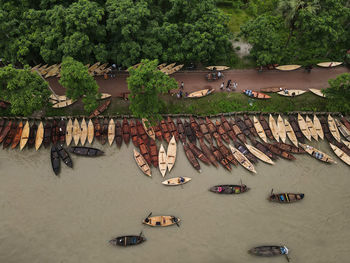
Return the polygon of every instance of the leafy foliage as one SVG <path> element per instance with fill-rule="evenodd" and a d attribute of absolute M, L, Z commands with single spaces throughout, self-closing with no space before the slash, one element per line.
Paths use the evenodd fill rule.
<path fill-rule="evenodd" d="M 329 110 L 336 111 L 346 112 L 350 112 L 350 73 L 343 73 L 338 76 L 334 79 L 331 79 L 328 81 L 330 86 L 329 88 L 322 90 L 322 91 L 326 96 L 329 101 L 329 105 L 328 106 Z"/>
<path fill-rule="evenodd" d="M 40 76 L 35 73 L 32 73 L 28 67 L 24 69 L 15 69 L 11 64 L 5 67 L 0 68 L 0 97 L 6 101 L 10 102 L 11 106 L 10 110 L 12 114 L 17 115 L 23 116 L 27 116 L 31 115 L 34 111 L 42 109 L 46 104 L 48 100 L 50 93 L 48 89 L 48 85 Z"/>

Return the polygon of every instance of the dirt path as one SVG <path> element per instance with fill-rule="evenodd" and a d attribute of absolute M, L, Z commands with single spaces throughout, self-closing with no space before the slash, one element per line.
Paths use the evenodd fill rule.
<path fill-rule="evenodd" d="M 298 89 L 307 90 L 310 88 L 314 88 L 319 89 L 328 87 L 328 79 L 333 78 L 340 74 L 350 72 L 349 68 L 343 67 L 338 67 L 334 68 L 314 68 L 311 73 L 309 73 L 302 69 L 289 72 L 283 72 L 275 70 L 260 72 L 252 69 L 246 70 L 229 70 L 223 72 L 225 76 L 224 80 L 226 84 L 229 79 L 238 83 L 238 91 L 245 89 L 249 89 L 258 91 L 262 88 L 267 87 L 278 87 L 283 86 L 289 89 Z M 205 80 L 205 76 L 209 71 L 182 71 L 172 75 L 178 83 L 184 82 L 185 92 L 191 92 L 207 88 L 214 88 L 218 91 L 222 82 L 222 81 L 209 82 Z M 110 78 L 106 80 L 102 77 L 96 77 L 96 80 L 100 88 L 100 92 L 110 93 L 114 97 L 120 97 L 123 92 L 128 92 L 126 80 L 129 74 L 125 72 L 117 73 L 115 78 Z M 65 89 L 58 83 L 58 79 L 56 77 L 48 79 L 51 86 L 58 95 L 62 95 L 65 93 Z"/>

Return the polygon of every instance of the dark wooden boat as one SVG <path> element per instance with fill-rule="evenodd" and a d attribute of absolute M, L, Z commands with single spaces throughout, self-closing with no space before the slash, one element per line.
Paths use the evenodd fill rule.
<path fill-rule="evenodd" d="M 256 140 L 252 140 L 252 142 L 253 146 L 257 148 L 259 150 L 265 154 L 270 158 L 274 160 L 278 159 L 277 155 L 276 155 L 269 150 L 265 144 Z"/>
<path fill-rule="evenodd" d="M 120 148 L 122 144 L 123 140 L 123 135 L 122 128 L 121 124 L 119 120 L 116 120 L 115 123 L 115 140 L 118 147 Z"/>
<path fill-rule="evenodd" d="M 16 148 L 20 141 L 23 129 L 23 123 L 21 120 L 19 124 L 18 124 L 14 138 L 13 138 L 11 147 L 12 149 Z"/>
<path fill-rule="evenodd" d="M 336 140 L 335 140 L 330 131 L 329 126 L 327 121 L 324 117 L 320 117 L 319 119 L 321 124 L 322 129 L 324 133 L 324 138 L 325 136 L 327 140 L 333 144 L 334 144 Z"/>
<path fill-rule="evenodd" d="M 288 118 L 290 124 L 296 136 L 298 141 L 303 142 L 305 141 L 304 136 L 301 131 L 297 120 L 294 116 L 290 115 Z"/>
<path fill-rule="evenodd" d="M 89 118 L 93 118 L 99 115 L 107 109 L 111 102 L 111 100 L 108 100 L 106 101 L 96 108 L 89 117 Z"/>
<path fill-rule="evenodd" d="M 196 138 L 192 129 L 190 125 L 187 121 L 188 120 L 185 120 L 184 125 L 184 127 L 185 133 L 187 137 L 191 143 L 195 143 L 196 142 Z"/>
<path fill-rule="evenodd" d="M 108 130 L 109 122 L 108 118 L 104 118 L 103 121 L 102 125 L 102 129 L 101 133 L 100 140 L 99 140 L 102 145 L 103 145 L 107 142 L 108 136 Z"/>
<path fill-rule="evenodd" d="M 256 247 L 249 250 L 249 253 L 258 256 L 270 257 L 274 256 L 285 255 L 287 256 L 288 252 L 288 249 L 284 246 L 258 246 L 260 247 Z M 289 262 L 289 259 L 288 260 Z"/>
<path fill-rule="evenodd" d="M 47 120 L 44 126 L 44 134 L 43 143 L 45 148 L 46 148 L 50 145 L 51 141 L 52 126 L 50 122 L 48 121 Z"/>
<path fill-rule="evenodd" d="M 246 138 L 242 131 L 241 130 L 232 118 L 231 121 L 231 125 L 232 129 L 234 132 L 236 136 L 239 140 L 245 144 L 247 143 Z"/>
<path fill-rule="evenodd" d="M 210 161 L 205 155 L 196 145 L 189 142 L 188 145 L 192 152 L 194 154 L 196 158 L 200 160 L 206 164 L 210 165 L 211 163 Z"/>
<path fill-rule="evenodd" d="M 298 147 L 295 146 L 290 144 L 279 142 L 273 144 L 275 145 L 282 150 L 292 153 L 297 154 L 302 154 L 306 153 L 302 148 Z"/>
<path fill-rule="evenodd" d="M 136 147 L 140 146 L 138 144 L 138 134 L 137 129 L 133 120 L 130 120 L 130 133 L 132 141 L 135 147 Z"/>
<path fill-rule="evenodd" d="M 200 165 L 198 161 L 192 152 L 189 147 L 185 142 L 183 145 L 185 153 L 187 158 L 191 164 L 197 171 L 201 172 Z"/>
<path fill-rule="evenodd" d="M 246 137 L 251 138 L 253 136 L 250 131 L 250 130 L 246 125 L 242 119 L 237 116 L 235 116 L 235 122 L 238 126 L 242 132 Z"/>
<path fill-rule="evenodd" d="M 230 163 L 224 156 L 216 147 L 211 144 L 211 150 L 217 161 L 225 168 L 229 171 L 231 171 L 232 168 L 231 167 Z"/>
<path fill-rule="evenodd" d="M 215 167 L 218 167 L 218 164 L 215 157 L 209 148 L 205 143 L 203 138 L 200 138 L 199 141 L 200 146 L 202 151 L 204 154 L 210 161 Z"/>
<path fill-rule="evenodd" d="M 52 142 L 54 145 L 58 142 L 59 136 L 59 130 L 58 125 L 56 120 L 53 120 L 51 132 L 51 138 Z"/>
<path fill-rule="evenodd" d="M 268 123 L 264 117 L 265 116 L 261 115 L 259 117 L 259 121 L 264 130 L 265 133 L 267 137 L 271 140 L 275 140 L 273 136 L 270 128 Z"/>
<path fill-rule="evenodd" d="M 212 133 L 212 137 L 214 137 L 215 141 L 216 139 L 217 144 L 222 143 L 222 139 L 219 133 L 217 132 L 219 131 L 215 131 Z"/>
<path fill-rule="evenodd" d="M 3 148 L 7 148 L 11 143 L 16 134 L 17 124 L 14 122 L 12 122 L 12 124 L 8 133 L 5 140 L 4 139 Z"/>
<path fill-rule="evenodd" d="M 160 124 L 160 126 L 162 133 L 164 139 L 169 143 L 171 138 L 171 135 L 167 125 L 165 121 L 166 120 L 162 120 Z"/>
<path fill-rule="evenodd" d="M 64 120 L 62 118 L 58 125 L 59 129 L 58 135 L 59 139 L 59 141 L 62 145 L 63 144 L 65 143 L 66 131 L 66 124 Z"/>
<path fill-rule="evenodd" d="M 11 129 L 12 125 L 13 122 L 11 121 L 9 121 L 6 126 L 5 125 L 1 132 L 0 137 L 0 143 L 4 141 L 8 134 Z"/>
<path fill-rule="evenodd" d="M 149 165 L 151 165 L 151 159 L 148 147 L 147 146 L 142 138 L 138 137 L 138 143 L 141 155 L 142 155 L 148 164 Z"/>
<path fill-rule="evenodd" d="M 349 148 L 343 143 L 337 142 L 339 141 L 334 140 L 332 144 L 336 146 L 340 149 L 345 153 L 350 156 L 350 148 Z"/>
<path fill-rule="evenodd" d="M 163 137 L 162 139 L 162 132 L 160 128 L 159 124 L 158 124 L 154 126 L 153 129 L 155 133 L 156 138 L 161 141 L 162 141 Z"/>
<path fill-rule="evenodd" d="M 223 127 L 223 125 L 217 120 L 216 119 L 216 124 L 215 122 L 217 132 L 220 136 L 219 137 L 223 139 L 225 142 L 229 144 L 230 143 L 230 139 L 228 135 Z"/>
<path fill-rule="evenodd" d="M 154 140 L 152 139 L 151 138 L 149 145 L 149 150 L 151 158 L 151 161 L 154 167 L 158 167 L 158 151 L 157 146 Z"/>
<path fill-rule="evenodd" d="M 213 136 L 213 133 L 216 132 L 216 127 L 212 121 L 207 117 L 205 118 L 206 120 L 206 124 L 209 131 L 212 136 Z"/>
<path fill-rule="evenodd" d="M 37 124 L 35 123 L 34 122 L 30 128 L 30 131 L 28 140 L 27 144 L 28 148 L 29 149 L 33 148 L 35 144 L 36 134 L 37 128 Z"/>
<path fill-rule="evenodd" d="M 128 122 L 126 118 L 124 117 L 122 125 L 123 137 L 123 139 L 126 144 L 128 144 L 130 140 L 130 127 Z"/>
<path fill-rule="evenodd" d="M 235 148 L 236 148 L 243 154 L 247 157 L 249 161 L 253 163 L 257 163 L 258 161 L 258 160 L 246 147 L 241 144 L 237 142 L 234 142 L 234 144 Z"/>
<path fill-rule="evenodd" d="M 171 118 L 171 117 L 168 116 L 167 120 L 168 130 L 170 131 L 171 135 L 175 137 L 176 143 L 179 139 L 179 134 L 176 128 L 175 124 Z"/>
<path fill-rule="evenodd" d="M 60 160 L 57 149 L 55 145 L 52 145 L 51 150 L 51 160 L 52 168 L 56 176 L 57 175 L 58 175 L 60 171 Z"/>
<path fill-rule="evenodd" d="M 5 121 L 6 120 L 2 119 L 0 121 L 0 135 L 1 133 L 3 128 L 4 128 Z"/>
<path fill-rule="evenodd" d="M 204 136 L 200 129 L 199 125 L 193 117 L 194 116 L 190 116 L 190 125 L 192 129 L 192 130 L 195 134 L 198 139 L 203 138 Z"/>
<path fill-rule="evenodd" d="M 77 146 L 73 146 L 69 148 L 69 152 L 80 156 L 95 157 L 99 156 L 104 155 L 104 152 L 98 149 L 90 147 Z"/>
<path fill-rule="evenodd" d="M 228 161 L 232 164 L 236 166 L 238 165 L 238 163 L 234 156 L 233 155 L 230 149 L 226 147 L 223 143 L 219 142 L 218 144 L 218 148 L 219 150 Z"/>
<path fill-rule="evenodd" d="M 234 131 L 233 131 L 231 126 L 227 120 L 224 116 L 221 116 L 221 124 L 226 132 L 233 141 L 237 141 L 236 135 L 235 135 Z"/>
<path fill-rule="evenodd" d="M 199 124 L 200 130 L 202 133 L 204 137 L 207 141 L 208 143 L 212 144 L 213 142 L 212 143 L 212 138 L 208 128 L 203 119 L 199 119 Z"/>
<path fill-rule="evenodd" d="M 93 122 L 94 128 L 94 137 L 98 140 L 100 140 L 101 136 L 102 128 L 101 130 L 101 125 L 98 119 L 96 117 Z"/>
<path fill-rule="evenodd" d="M 267 143 L 265 144 L 270 151 L 275 154 L 283 158 L 290 160 L 295 160 L 296 158 L 294 156 L 287 152 L 283 150 L 282 150 L 276 146 L 272 144 Z"/>
<path fill-rule="evenodd" d="M 247 114 L 244 114 L 243 116 L 245 125 L 247 126 L 253 136 L 258 137 L 258 134 L 256 130 L 252 121 Z"/>
<path fill-rule="evenodd" d="M 274 194 L 273 191 L 272 191 L 268 199 L 273 202 L 286 203 L 290 203 L 299 201 L 303 199 L 304 198 L 304 194 L 302 193 L 282 193 Z"/>
<path fill-rule="evenodd" d="M 59 156 L 66 165 L 71 168 L 73 167 L 73 164 L 71 159 L 68 153 L 60 144 L 56 144 L 56 148 L 58 152 L 58 154 Z"/>
<path fill-rule="evenodd" d="M 146 241 L 146 238 L 142 237 L 142 233 L 138 236 L 134 235 L 124 236 L 117 237 L 109 241 L 110 244 L 116 246 L 122 246 L 126 247 L 129 246 L 138 245 Z"/>
<path fill-rule="evenodd" d="M 180 118 L 177 118 L 177 128 L 180 138 L 180 139 L 182 143 L 186 143 L 186 136 L 184 127 L 183 123 Z"/>
<path fill-rule="evenodd" d="M 240 194 L 245 192 L 249 190 L 249 189 L 246 185 L 242 184 L 240 185 L 217 185 L 210 188 L 209 190 L 212 192 L 220 194 Z"/>
<path fill-rule="evenodd" d="M 341 121 L 350 132 L 350 123 L 345 117 L 341 117 Z"/>

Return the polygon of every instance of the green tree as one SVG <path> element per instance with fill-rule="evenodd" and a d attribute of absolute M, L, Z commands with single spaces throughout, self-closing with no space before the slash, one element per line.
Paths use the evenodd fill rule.
<path fill-rule="evenodd" d="M 139 118 L 146 118 L 153 122 L 156 120 L 161 118 L 160 114 L 165 104 L 161 99 L 159 95 L 166 93 L 172 89 L 177 89 L 177 82 L 157 69 L 158 60 L 152 60 L 144 59 L 139 67 L 135 69 L 131 67 L 128 69 L 130 74 L 127 80 L 128 84 L 128 88 L 130 91 L 130 109 L 135 116 Z"/>
<path fill-rule="evenodd" d="M 343 73 L 338 76 L 334 79 L 329 79 L 329 85 L 330 87 L 322 90 L 326 97 L 329 102 L 328 105 L 329 110 L 334 111 L 339 111 L 343 112 L 348 113 L 350 112 L 350 73 Z"/>
<path fill-rule="evenodd" d="M 88 113 L 95 109 L 98 105 L 97 99 L 100 97 L 98 90 L 99 87 L 94 79 L 89 73 L 87 68 L 82 63 L 75 60 L 71 57 L 65 57 L 62 63 L 61 68 L 61 77 L 59 81 L 61 85 L 66 88 L 66 96 L 74 100 L 84 96 L 82 100 L 84 104 L 84 108 Z"/>
<path fill-rule="evenodd" d="M 11 64 L 5 67 L 0 68 L 0 97 L 6 101 L 11 102 L 11 113 L 15 115 L 27 116 L 31 115 L 34 111 L 42 109 L 46 104 L 48 100 L 50 93 L 48 89 L 48 85 L 40 76 L 35 73 L 32 73 L 28 66 L 24 69 L 15 69 Z"/>

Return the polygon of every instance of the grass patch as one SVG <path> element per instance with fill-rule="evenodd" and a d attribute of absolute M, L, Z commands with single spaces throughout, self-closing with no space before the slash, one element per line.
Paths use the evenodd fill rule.
<path fill-rule="evenodd" d="M 233 33 L 236 34 L 240 32 L 240 26 L 242 25 L 250 19 L 251 19 L 251 16 L 247 14 L 244 10 L 240 9 L 235 9 L 231 7 L 223 6 L 219 6 L 219 10 L 220 8 L 225 14 L 229 16 L 230 19 L 228 23 L 229 30 Z"/>

